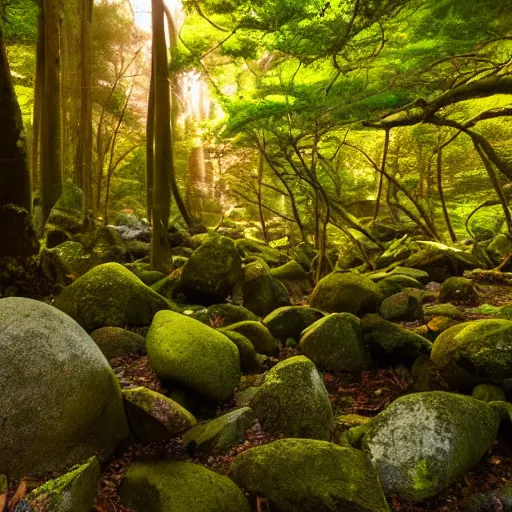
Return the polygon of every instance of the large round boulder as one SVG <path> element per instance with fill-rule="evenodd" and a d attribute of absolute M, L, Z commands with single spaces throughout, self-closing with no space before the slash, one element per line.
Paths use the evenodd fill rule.
<path fill-rule="evenodd" d="M 379 475 L 385 493 L 412 501 L 418 501 L 436 495 L 475 466 L 494 441 L 499 427 L 500 415 L 497 408 L 471 397 L 439 391 L 433 391 L 408 395 L 396 400 L 373 420 L 363 438 L 363 448 L 369 452 L 373 464 Z"/>
<path fill-rule="evenodd" d="M 371 360 L 363 340 L 360 320 L 355 316 L 349 313 L 334 313 L 315 322 L 304 331 L 300 340 L 300 350 L 308 357 L 321 369 L 332 371 L 360 372 L 371 365 Z"/>
<path fill-rule="evenodd" d="M 240 372 L 240 358 L 237 346 L 223 334 L 200 322 L 181 314 L 170 311 L 162 311 L 156 314 L 146 338 L 146 344 L 149 360 L 157 375 L 161 378 L 183 386 L 204 397 L 217 401 L 227 399 L 233 392 L 239 382 Z"/>
<path fill-rule="evenodd" d="M 477 384 L 481 382 L 500 384 L 505 380 L 512 377 L 512 321 L 501 319 L 486 319 L 462 323 L 451 327 L 441 333 L 433 344 L 431 358 L 441 375 L 452 389 L 458 389 Z"/>
<path fill-rule="evenodd" d="M 280 362 L 267 373 L 263 384 L 258 390 L 250 403 L 255 415 L 261 422 L 265 431 L 275 434 L 281 434 L 291 437 L 300 437 L 327 440 L 334 423 L 332 408 L 322 378 L 313 362 L 304 356 L 295 356 Z"/>
<path fill-rule="evenodd" d="M 290 338 L 299 341 L 302 331 L 321 318 L 325 316 L 324 313 L 308 306 L 289 306 L 278 308 L 269 314 L 262 320 L 263 324 L 267 327 L 273 336 L 283 342 Z"/>
<path fill-rule="evenodd" d="M 251 497 L 263 496 L 267 498 L 269 509 L 281 512 L 336 512 L 340 511 L 353 512 L 385 512 L 389 511 L 379 480 L 367 456 L 359 450 L 344 448 L 328 442 L 308 439 L 282 439 L 266 445 L 252 448 L 236 457 L 229 470 L 229 475 L 241 487 L 250 493 Z"/>
<path fill-rule="evenodd" d="M 169 302 L 142 282 L 131 272 L 123 266 L 117 263 L 108 263 L 96 267 L 92 269 L 63 290 L 55 299 L 55 306 L 73 318 L 85 329 L 90 331 L 107 326 L 146 326 L 150 324 L 157 311 L 171 307 Z"/>
<path fill-rule="evenodd" d="M 319 281 L 312 294 L 310 301 L 310 306 L 331 313 L 339 313 L 344 312 L 351 313 L 358 316 L 367 313 L 375 313 L 383 298 L 379 286 L 368 277 L 360 274 L 337 272 L 333 272 Z"/>
<path fill-rule="evenodd" d="M 233 241 L 229 238 L 221 236 L 211 236 L 206 239 L 197 250 L 196 249 L 182 268 L 180 279 L 174 291 L 175 294 L 184 294 L 186 302 L 208 306 L 214 304 L 225 301 L 228 296 L 232 294 L 233 288 L 242 277 L 241 260 Z"/>
<path fill-rule="evenodd" d="M 75 321 L 57 309 L 41 302 L 23 298 L 0 299 L 0 381 L 2 385 L 0 396 L 0 474 L 4 473 L 14 478 L 29 474 L 38 474 L 60 470 L 70 465 L 84 460 L 94 454 L 105 457 L 110 455 L 118 442 L 128 434 L 119 384 L 107 361 L 95 343 Z"/>
<path fill-rule="evenodd" d="M 161 512 L 165 511 L 188 512 L 250 512 L 250 507 L 243 493 L 235 483 L 227 477 L 216 473 L 199 465 L 188 462 L 164 461 L 156 462 L 139 462 L 132 465 L 126 473 L 120 489 L 122 503 L 135 512 Z"/>

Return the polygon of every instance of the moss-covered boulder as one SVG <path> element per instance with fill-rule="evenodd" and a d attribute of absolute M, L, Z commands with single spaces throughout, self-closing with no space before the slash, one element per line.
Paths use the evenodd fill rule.
<path fill-rule="evenodd" d="M 162 512 L 166 511 L 187 512 L 250 512 L 250 507 L 243 493 L 233 481 L 199 465 L 187 462 L 160 461 L 156 462 L 137 462 L 128 469 L 121 485 L 120 491 L 122 503 L 135 512 Z"/>
<path fill-rule="evenodd" d="M 96 454 L 103 458 L 110 455 L 118 442 L 128 434 L 118 382 L 108 363 L 95 343 L 75 321 L 57 309 L 41 302 L 22 298 L 0 299 L 0 381 L 2 385 L 0 404 L 3 419 L 0 431 L 0 474 L 5 473 L 14 479 L 28 474 L 38 474 L 61 469 Z"/>
<path fill-rule="evenodd" d="M 345 312 L 360 315 L 375 312 L 379 306 L 383 298 L 378 285 L 366 276 L 352 273 L 333 272 L 320 280 L 314 290 L 310 300 L 310 306 L 325 311 L 332 313 L 338 313 Z"/>
<path fill-rule="evenodd" d="M 64 475 L 53 480 L 48 481 L 41 486 L 32 491 L 22 502 L 30 507 L 34 510 L 43 510 L 47 512 L 91 512 L 97 493 L 100 476 L 100 465 L 97 457 L 92 457 L 85 463 L 74 467 Z M 19 510 L 26 510 L 22 508 Z"/>
<path fill-rule="evenodd" d="M 40 259 L 42 270 L 48 278 L 55 282 L 65 283 L 82 275 L 92 268 L 94 264 L 90 254 L 87 253 L 84 248 L 79 242 L 68 241 L 51 249 L 45 248 L 41 251 Z"/>
<path fill-rule="evenodd" d="M 225 304 L 216 304 L 204 309 L 194 312 L 191 316 L 196 319 L 213 327 L 224 327 L 235 323 L 249 320 L 252 321 L 259 321 L 259 317 L 247 309 L 242 306 L 227 303 Z"/>
<path fill-rule="evenodd" d="M 109 263 L 95 267 L 64 289 L 55 300 L 55 306 L 74 318 L 83 328 L 90 331 L 105 326 L 142 326 L 150 324 L 156 312 L 171 307 L 169 302 L 153 290 L 142 283 L 134 274 L 118 263 Z"/>
<path fill-rule="evenodd" d="M 248 261 L 252 261 L 255 259 L 263 260 L 267 265 L 274 266 L 278 266 L 283 263 L 284 256 L 280 251 L 254 239 L 242 238 L 235 241 L 236 247 L 241 257 Z"/>
<path fill-rule="evenodd" d="M 504 233 L 501 233 L 494 237 L 487 247 L 486 252 L 489 257 L 494 264 L 498 265 L 502 263 L 505 257 L 507 257 L 512 251 L 512 240 L 510 236 Z"/>
<path fill-rule="evenodd" d="M 256 352 L 267 355 L 274 355 L 279 351 L 280 347 L 279 341 L 273 337 L 269 330 L 260 322 L 252 321 L 244 321 L 232 324 L 222 329 L 221 332 L 227 333 L 229 331 L 233 331 L 243 335 L 250 340 L 256 351 Z"/>
<path fill-rule="evenodd" d="M 379 313 L 384 319 L 392 321 L 408 321 L 423 320 L 423 313 L 421 301 L 421 298 L 414 294 L 407 291 L 403 291 L 384 299 L 379 309 Z"/>
<path fill-rule="evenodd" d="M 384 319 L 378 315 L 368 315 L 361 320 L 364 340 L 368 347 L 372 356 L 373 360 L 380 364 L 393 364 L 402 362 L 406 363 L 410 363 L 423 354 L 429 354 L 432 346 L 431 342 L 422 336 Z"/>
<path fill-rule="evenodd" d="M 396 400 L 373 420 L 363 439 L 363 447 L 370 455 L 373 464 L 379 475 L 385 493 L 413 501 L 419 501 L 437 494 L 450 485 L 478 463 L 495 439 L 500 421 L 499 412 L 490 405 L 466 396 L 437 391 L 407 395 Z"/>
<path fill-rule="evenodd" d="M 197 424 L 185 433 L 182 437 L 183 444 L 186 446 L 188 452 L 194 455 L 196 453 L 212 455 L 221 454 L 225 454 L 235 446 L 243 442 L 245 438 L 245 431 L 252 426 L 253 420 L 253 410 L 247 406 L 227 413 L 213 420 Z"/>
<path fill-rule="evenodd" d="M 135 272 L 136 276 L 146 285 L 151 287 L 157 283 L 163 280 L 167 277 L 164 273 L 158 271 L 152 270 L 144 270 L 139 272 Z"/>
<path fill-rule="evenodd" d="M 146 338 L 147 353 L 152 366 L 159 377 L 174 382 L 192 390 L 201 396 L 218 401 L 228 398 L 239 383 L 240 371 L 240 361 L 238 349 L 234 343 L 221 333 L 205 325 L 198 321 L 181 314 L 169 311 L 162 311 L 156 314 Z"/>
<path fill-rule="evenodd" d="M 349 313 L 334 313 L 317 321 L 305 329 L 300 340 L 300 348 L 303 353 L 314 362 L 317 367 L 331 371 L 360 372 L 371 365 L 371 360 L 363 340 L 360 320 L 355 316 Z"/>
<path fill-rule="evenodd" d="M 281 281 L 307 281 L 310 279 L 309 274 L 305 271 L 301 265 L 294 260 L 292 260 L 279 267 L 270 269 L 270 272 L 272 276 Z"/>
<path fill-rule="evenodd" d="M 140 354 L 145 351 L 145 338 L 139 334 L 117 327 L 103 327 L 92 332 L 91 337 L 98 346 L 108 361 L 118 357 L 135 355 Z"/>
<path fill-rule="evenodd" d="M 124 263 L 128 258 L 128 253 L 123 241 L 118 231 L 110 226 L 102 226 L 86 233 L 81 240 L 85 248 L 90 254 L 95 265 L 98 265 L 111 262 Z"/>
<path fill-rule="evenodd" d="M 413 390 L 418 392 L 431 391 L 446 391 L 448 387 L 440 375 L 438 370 L 427 355 L 421 355 L 413 362 L 411 369 L 411 375 L 413 379 Z"/>
<path fill-rule="evenodd" d="M 137 260 L 149 256 L 151 247 L 150 243 L 140 240 L 132 239 L 134 240 L 128 240 L 124 242 L 126 249 L 131 257 L 132 260 Z"/>
<path fill-rule="evenodd" d="M 180 279 L 175 290 L 175 295 L 183 294 L 185 298 L 184 302 L 199 304 L 206 306 L 224 301 L 232 294 L 234 286 L 238 283 L 242 276 L 241 259 L 232 240 L 226 237 L 218 236 L 211 236 L 204 241 L 199 248 L 195 250 L 181 270 Z"/>
<path fill-rule="evenodd" d="M 399 266 L 392 269 L 388 274 L 388 276 L 393 276 L 400 275 L 410 277 L 414 279 L 424 285 L 428 284 L 430 277 L 428 273 L 423 270 Z"/>
<path fill-rule="evenodd" d="M 486 319 L 462 323 L 454 326 L 441 333 L 435 341 L 432 348 L 431 359 L 452 389 L 457 389 L 482 383 L 492 383 L 500 385 L 504 380 L 512 377 L 512 321 L 501 319 Z"/>
<path fill-rule="evenodd" d="M 483 401 L 487 403 L 497 401 L 506 401 L 505 393 L 502 389 L 492 385 L 488 384 L 480 384 L 475 386 L 472 392 L 471 396 L 475 399 Z"/>
<path fill-rule="evenodd" d="M 144 442 L 155 442 L 179 436 L 195 425 L 196 420 L 192 414 L 174 401 L 161 394 L 144 387 L 138 387 L 123 390 L 123 396 L 125 403 L 127 416 L 130 428 L 137 440 Z"/>
<path fill-rule="evenodd" d="M 284 306 L 273 311 L 263 319 L 263 323 L 268 329 L 274 337 L 284 342 L 290 338 L 299 341 L 302 331 L 318 320 L 324 317 L 324 313 L 317 309 L 306 306 Z"/>
<path fill-rule="evenodd" d="M 228 475 L 241 487 L 249 493 L 255 503 L 257 495 L 268 499 L 268 509 L 283 512 L 384 512 L 389 511 L 380 483 L 374 470 L 366 455 L 355 449 L 345 448 L 323 441 L 304 439 L 282 439 L 263 446 L 255 447 L 237 456 L 231 465 Z"/>
<path fill-rule="evenodd" d="M 421 248 L 406 259 L 403 266 L 419 269 L 427 272 L 433 281 L 442 282 L 452 276 L 461 276 L 465 270 L 472 270 L 486 265 L 470 253 L 435 242 L 420 242 Z"/>
<path fill-rule="evenodd" d="M 265 431 L 275 434 L 280 434 L 291 437 L 299 437 L 328 440 L 334 422 L 332 410 L 328 395 L 321 376 L 312 361 L 304 356 L 295 356 L 279 363 L 267 373 L 263 384 L 252 399 L 250 403 L 255 415 L 261 422 Z"/>
<path fill-rule="evenodd" d="M 261 369 L 261 365 L 258 359 L 256 351 L 252 342 L 244 335 L 238 332 L 227 329 L 220 331 L 236 345 L 239 352 L 241 369 L 242 373 L 247 374 L 259 373 Z"/>
<path fill-rule="evenodd" d="M 168 300 L 173 301 L 174 291 L 180 279 L 174 275 L 172 276 L 167 276 L 162 279 L 151 285 L 151 289 Z"/>
<path fill-rule="evenodd" d="M 288 292 L 285 286 L 271 275 L 270 271 L 266 265 L 260 261 L 256 261 L 244 267 L 244 280 L 242 288 L 243 302 L 243 306 L 258 316 L 263 317 L 279 307 L 288 306 L 291 304 Z"/>
<path fill-rule="evenodd" d="M 378 285 L 380 290 L 384 297 L 389 297 L 406 289 L 416 289 L 420 290 L 424 288 L 420 282 L 414 278 L 406 275 L 397 274 L 395 275 L 390 275 L 378 281 Z"/>
<path fill-rule="evenodd" d="M 467 279 L 463 277 L 451 277 L 444 281 L 441 287 L 439 295 L 439 302 L 446 302 L 455 301 L 460 302 L 468 302 L 476 297 L 473 281 L 471 279 Z"/>

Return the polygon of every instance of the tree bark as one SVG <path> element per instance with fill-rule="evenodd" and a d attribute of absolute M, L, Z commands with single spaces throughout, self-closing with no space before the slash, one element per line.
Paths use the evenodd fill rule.
<path fill-rule="evenodd" d="M 41 200 L 43 221 L 46 221 L 53 206 L 61 194 L 62 186 L 61 151 L 61 92 L 60 69 L 60 20 L 58 0 L 43 0 L 45 27 L 45 79 L 43 97 L 43 103 L 41 119 Z"/>
<path fill-rule="evenodd" d="M 11 78 L 9 64 L 1 30 L 0 28 L 0 151 L 0 206 L 11 204 L 26 209 L 29 213 L 31 209 L 31 194 L 30 175 L 27 163 L 25 136 L 23 128 L 21 111 L 15 93 Z"/>
<path fill-rule="evenodd" d="M 168 224 L 170 212 L 170 180 L 174 171 L 171 136 L 171 114 L 167 57 L 164 24 L 164 7 L 163 0 L 152 0 L 152 20 L 153 26 L 152 55 L 154 70 L 155 118 L 155 164 L 153 206 L 153 232 L 151 246 L 151 265 L 154 270 L 169 272 L 172 268 L 172 259 L 168 237 Z"/>
<path fill-rule="evenodd" d="M 151 68 L 151 73 L 148 98 L 148 110 L 146 128 L 146 192 L 147 214 L 149 222 L 152 223 L 153 203 L 154 173 L 154 129 L 155 119 L 154 76 L 154 64 L 152 61 Z"/>

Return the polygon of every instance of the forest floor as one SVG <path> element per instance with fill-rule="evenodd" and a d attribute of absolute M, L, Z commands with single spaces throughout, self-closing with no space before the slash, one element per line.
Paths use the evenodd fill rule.
<path fill-rule="evenodd" d="M 255 446 L 269 443 L 276 439 L 264 432 L 256 418 L 252 427 L 246 431 L 246 440 L 226 454 L 218 456 L 190 456 L 179 438 L 157 443 L 137 443 L 123 447 L 114 460 L 103 466 L 99 495 L 95 507 L 98 512 L 132 512 L 121 504 L 118 491 L 126 470 L 135 459 L 160 459 L 183 460 L 197 463 L 221 473 L 226 473 L 233 459 L 239 454 Z M 412 378 L 406 368 L 390 368 L 369 369 L 356 376 L 339 372 L 321 372 L 332 404 L 335 417 L 352 414 L 373 418 L 397 398 L 412 391 Z M 451 512 L 461 511 L 464 500 L 475 493 L 492 491 L 512 482 L 512 426 L 506 425 L 501 427 L 497 439 L 477 466 L 457 482 L 435 497 L 417 504 L 409 503 L 394 497 L 388 500 L 393 512 L 417 512 L 428 511 Z M 122 388 L 144 386 L 159 392 L 165 392 L 153 371 L 146 356 L 128 356 L 115 359 L 110 362 Z M 485 303 L 496 307 L 512 304 L 512 286 L 499 283 L 482 282 L 477 285 L 478 296 L 473 304 L 456 304 L 463 312 L 466 321 L 490 316 L 473 311 L 475 307 Z M 279 355 L 268 359 L 265 366 L 266 371 L 282 360 L 297 354 L 297 349 L 283 348 Z M 258 502 L 258 512 L 272 512 L 263 497 Z M 232 401 L 217 410 L 219 415 L 236 406 Z M 438 288 L 430 288 L 430 301 L 436 300 Z M 401 324 L 406 327 L 416 329 L 422 326 L 419 322 Z M 39 482 L 29 482 L 29 487 L 36 487 Z M 502 511 L 501 505 L 497 504 L 496 511 Z M 17 489 L 12 488 L 9 494 L 13 495 Z M 51 479 L 57 475 L 47 475 Z"/>

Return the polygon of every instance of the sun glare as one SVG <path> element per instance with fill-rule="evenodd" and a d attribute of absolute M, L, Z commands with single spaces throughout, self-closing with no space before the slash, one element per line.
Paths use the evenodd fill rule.
<path fill-rule="evenodd" d="M 132 0 L 135 16 L 135 22 L 138 27 L 143 30 L 149 32 L 151 31 L 151 0 Z M 178 10 L 181 12 L 181 0 L 165 0 L 165 4 L 173 11 Z"/>

